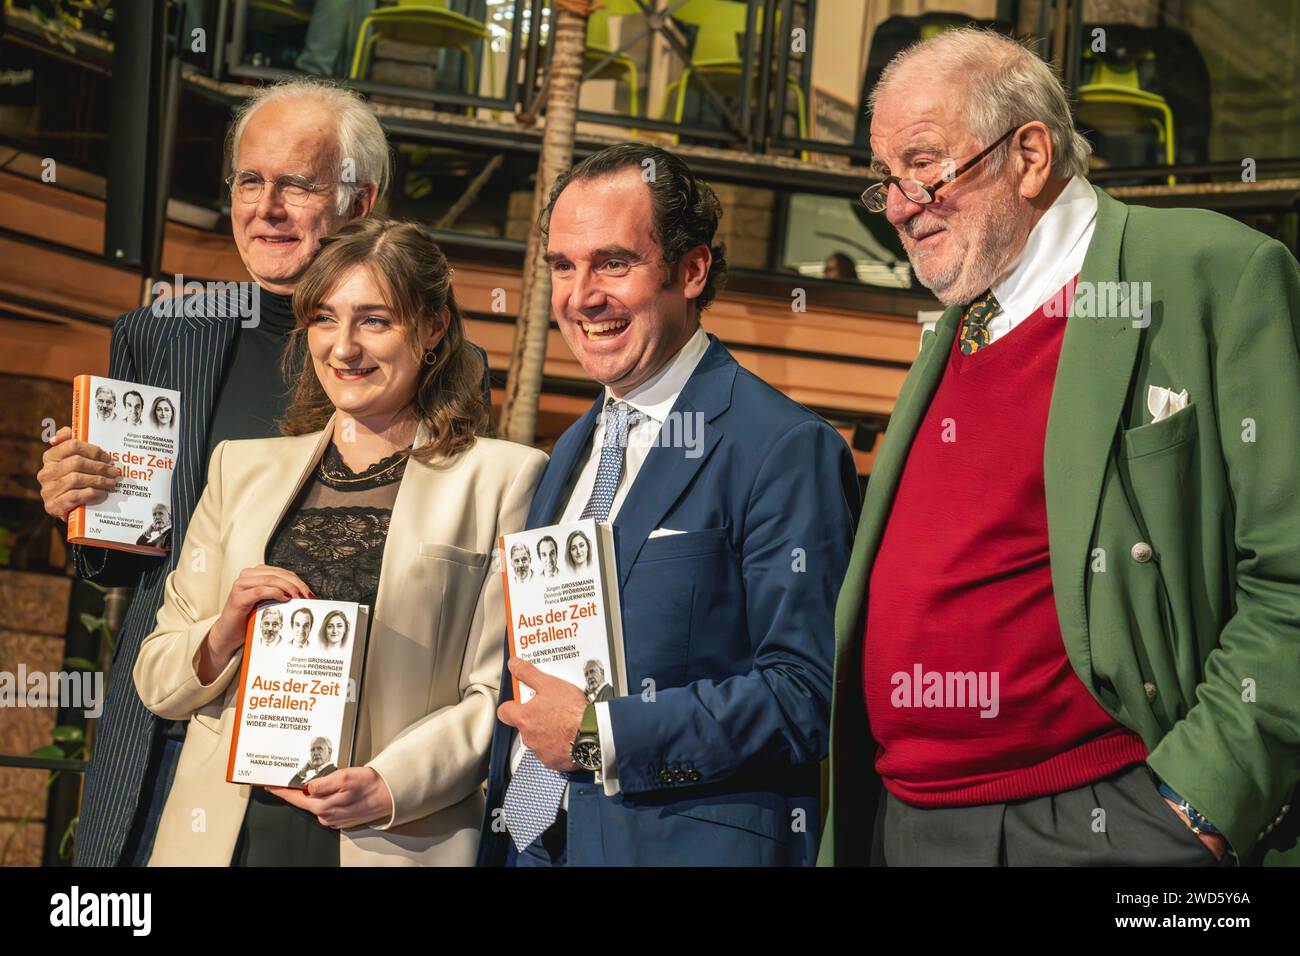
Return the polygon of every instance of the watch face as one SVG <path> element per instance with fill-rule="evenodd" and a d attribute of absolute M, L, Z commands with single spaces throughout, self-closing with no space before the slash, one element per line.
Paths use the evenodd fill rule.
<path fill-rule="evenodd" d="M 590 771 L 597 771 L 601 769 L 601 755 L 598 737 L 592 735 L 582 735 L 573 744 L 571 754 L 573 761 L 581 767 Z"/>

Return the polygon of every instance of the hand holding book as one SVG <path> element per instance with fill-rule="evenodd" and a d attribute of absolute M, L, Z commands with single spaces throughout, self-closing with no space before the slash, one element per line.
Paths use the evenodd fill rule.
<path fill-rule="evenodd" d="M 114 466 L 111 456 L 99 446 L 75 438 L 72 428 L 65 426 L 57 431 L 43 457 L 43 466 L 37 475 L 45 510 L 54 517 L 66 521 L 69 513 L 79 506 L 100 503 L 116 488 L 120 470 Z"/>
<path fill-rule="evenodd" d="M 319 824 L 337 829 L 350 828 L 372 823 L 384 823 L 392 816 L 394 804 L 392 794 L 382 776 L 370 767 L 364 767 L 344 768 L 308 781 L 303 790 L 269 786 L 266 790 L 293 805 L 316 815 Z"/>
<path fill-rule="evenodd" d="M 532 750 L 542 764 L 552 770 L 569 771 L 580 769 L 572 760 L 572 744 L 578 733 L 589 699 L 584 691 L 562 678 L 549 675 L 522 658 L 514 657 L 507 662 L 512 677 L 532 689 L 535 693 L 525 704 L 512 700 L 499 705 L 498 715 L 502 722 L 518 729 L 524 746 Z"/>
<path fill-rule="evenodd" d="M 42 470 L 41 483 L 47 511 L 68 521 L 68 542 L 145 555 L 164 555 L 172 550 L 171 486 L 179 450 L 178 415 L 180 396 L 178 391 L 92 375 L 77 375 L 73 384 L 72 428 L 57 433 Z"/>
<path fill-rule="evenodd" d="M 293 572 L 272 566 L 258 565 L 243 570 L 234 582 L 224 607 L 200 648 L 198 675 L 201 682 L 208 684 L 220 674 L 238 649 L 244 646 L 249 613 L 262 601 L 285 601 L 297 598 L 315 598 L 309 587 Z"/>

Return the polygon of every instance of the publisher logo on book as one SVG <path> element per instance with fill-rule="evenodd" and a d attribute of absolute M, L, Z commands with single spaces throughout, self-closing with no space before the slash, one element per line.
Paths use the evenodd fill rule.
<path fill-rule="evenodd" d="M 182 274 L 175 274 L 172 282 L 155 281 L 151 287 L 152 301 L 150 307 L 152 314 L 159 317 L 239 318 L 244 328 L 256 328 L 260 323 L 260 287 L 253 281 L 206 282 L 186 281 Z"/>

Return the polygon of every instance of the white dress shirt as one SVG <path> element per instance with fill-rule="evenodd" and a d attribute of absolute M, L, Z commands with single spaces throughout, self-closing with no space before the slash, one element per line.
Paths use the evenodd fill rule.
<path fill-rule="evenodd" d="M 612 398 L 626 403 L 642 414 L 638 422 L 629 428 L 625 450 L 625 465 L 607 520 L 613 522 L 657 438 L 668 415 L 709 346 L 709 340 L 702 328 L 697 327 L 695 333 L 666 365 L 650 379 L 618 398 L 606 387 L 602 401 Z M 597 420 L 587 458 L 577 475 L 558 523 L 578 521 L 594 487 L 605 433 L 606 417 L 603 409 Z M 602 759 L 601 781 L 606 795 L 614 797 L 619 791 L 615 750 L 608 701 L 595 704 Z M 517 731 L 513 736 L 510 763 L 512 777 L 525 751 Z M 567 786 L 560 805 L 567 810 Z"/>
<path fill-rule="evenodd" d="M 1094 231 L 1098 204 L 1096 194 L 1084 178 L 1075 175 L 1032 229 L 1022 250 L 992 286 L 992 291 L 1002 310 L 988 323 L 990 345 L 1008 333 L 1031 315 L 1080 271 Z"/>

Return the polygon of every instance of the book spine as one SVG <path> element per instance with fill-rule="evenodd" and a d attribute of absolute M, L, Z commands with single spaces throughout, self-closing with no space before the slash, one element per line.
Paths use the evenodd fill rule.
<path fill-rule="evenodd" d="M 73 384 L 72 405 L 72 420 L 73 438 L 82 441 L 88 441 L 90 392 L 91 376 L 83 374 L 75 377 Z M 86 521 L 85 517 L 86 505 L 78 505 L 67 517 L 67 539 L 70 543 L 84 536 Z"/>
<path fill-rule="evenodd" d="M 227 782 L 234 783 L 235 768 L 239 745 L 239 738 L 244 716 L 244 704 L 254 636 L 254 624 L 256 616 L 256 608 L 248 614 L 244 648 L 240 672 L 231 746 L 227 766 Z"/>
<path fill-rule="evenodd" d="M 357 605 L 357 620 L 346 679 L 348 683 L 342 723 L 339 733 L 339 760 L 335 762 L 340 768 L 353 766 L 356 726 L 359 713 L 359 703 L 364 675 L 364 663 L 367 653 L 371 627 L 370 606 Z"/>
<path fill-rule="evenodd" d="M 599 580 L 603 605 L 605 630 L 611 667 L 613 671 L 611 682 L 618 696 L 626 696 L 629 692 L 626 663 L 616 544 L 611 524 L 597 522 L 593 536 L 598 550 L 600 571 Z"/>

